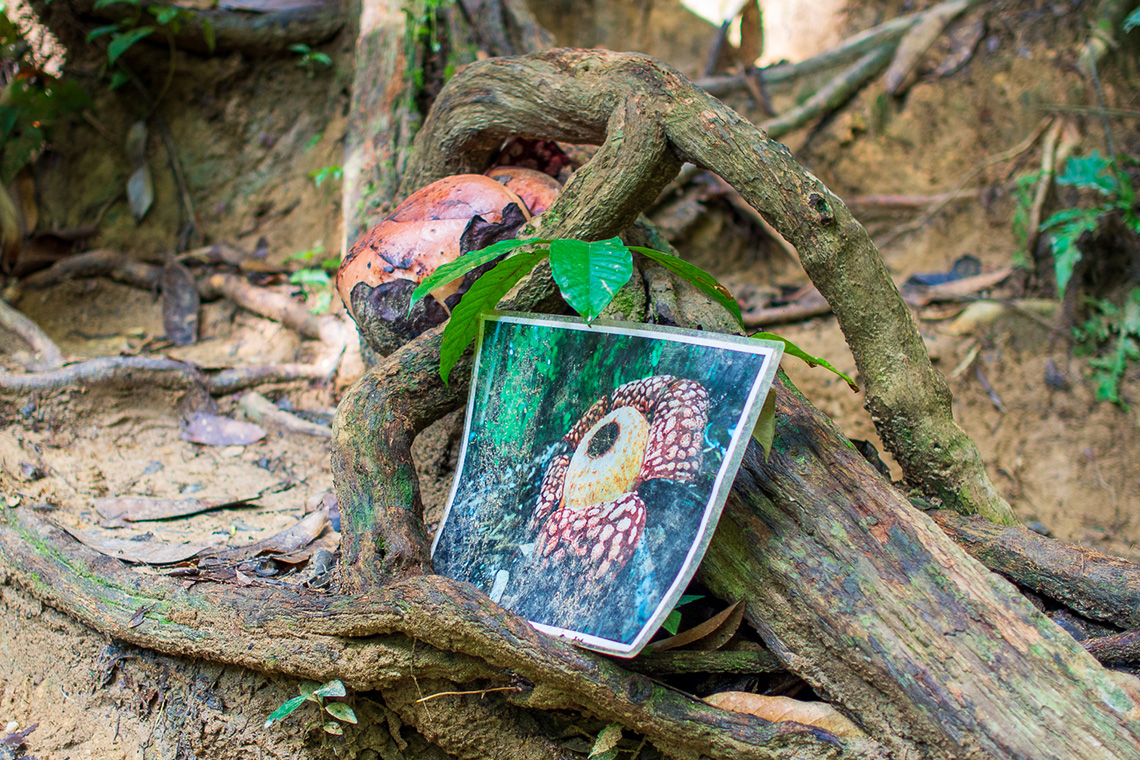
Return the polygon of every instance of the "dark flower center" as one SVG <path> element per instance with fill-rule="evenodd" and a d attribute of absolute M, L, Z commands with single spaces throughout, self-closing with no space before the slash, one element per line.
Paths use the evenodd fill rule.
<path fill-rule="evenodd" d="M 612 448 L 620 433 L 620 427 L 616 421 L 611 421 L 598 429 L 587 445 L 587 454 L 592 458 L 596 458 L 602 456 Z"/>

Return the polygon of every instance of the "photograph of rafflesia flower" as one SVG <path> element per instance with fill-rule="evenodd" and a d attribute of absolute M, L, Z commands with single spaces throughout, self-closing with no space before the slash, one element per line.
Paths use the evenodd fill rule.
<path fill-rule="evenodd" d="M 779 362 L 782 345 L 731 336 L 643 325 L 502 314 L 483 321 L 456 480 L 432 551 L 435 572 L 472 583 L 544 631 L 611 654 L 633 656 L 644 646 L 677 601 L 702 558 Z"/>

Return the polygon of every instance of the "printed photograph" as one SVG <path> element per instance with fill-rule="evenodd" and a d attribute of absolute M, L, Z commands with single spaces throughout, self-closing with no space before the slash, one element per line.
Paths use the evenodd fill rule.
<path fill-rule="evenodd" d="M 435 572 L 472 583 L 544 631 L 604 652 L 633 657 L 645 644 L 675 604 L 698 565 L 719 516 L 782 354 L 782 344 L 680 329 L 564 318 L 499 315 L 483 320 L 456 481 L 432 550 Z"/>

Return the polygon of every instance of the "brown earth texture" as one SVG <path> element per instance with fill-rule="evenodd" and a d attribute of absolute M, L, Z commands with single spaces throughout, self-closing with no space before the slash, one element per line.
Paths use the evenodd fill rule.
<path fill-rule="evenodd" d="M 919 62 L 903 95 L 889 96 L 880 77 L 839 110 L 782 138 L 802 162 L 851 205 L 872 234 L 900 287 L 914 274 L 945 272 L 967 254 L 987 273 L 1018 265 L 1001 286 L 984 291 L 998 306 L 983 311 L 968 297 L 914 307 L 936 366 L 950 378 L 956 418 L 982 449 L 991 477 L 1024 522 L 1057 538 L 1140 560 L 1139 372 L 1130 363 L 1120 383 L 1121 403 L 1099 400 L 1088 355 L 1075 350 L 1071 327 L 1088 316 L 1085 302 L 1058 303 L 1046 248 L 1032 255 L 1014 229 L 1018 179 L 1041 169 L 1045 137 L 1056 134 L 1075 157 L 1107 152 L 1106 123 L 1119 157 L 1140 157 L 1136 117 L 1104 120 L 1088 110 L 1098 96 L 1077 62 L 1088 33 L 1092 3 L 1021 1 L 975 4 Z M 156 654 L 112 641 L 44 605 L 11 584 L 0 568 L 0 728 L 27 730 L 26 751 L 40 760 L 95 758 L 384 758 L 437 756 L 367 693 L 351 697 L 360 722 L 336 739 L 324 733 L 312 704 L 267 729 L 266 716 L 299 692 L 295 680 Z M 272 536 L 319 507 L 332 485 L 327 440 L 276 430 L 254 444 L 210 446 L 183 440 L 177 393 L 76 390 L 0 400 L 0 493 L 8 508 L 36 508 L 72 529 L 105 528 L 121 536 L 238 546 Z M 257 59 L 234 54 L 212 57 L 142 44 L 131 64 L 161 80 L 173 60 L 172 82 L 154 112 L 166 122 L 199 223 L 197 244 L 223 243 L 244 251 L 262 250 L 265 270 L 288 270 L 340 254 L 340 189 L 333 173 L 318 185 L 313 176 L 342 162 L 354 40 L 344 34 L 319 48 L 333 64 L 300 66 L 297 54 Z M 145 144 L 155 199 L 143 221 L 135 222 L 124 187 L 133 167 L 124 148 L 128 128 L 148 111 L 129 88 L 108 91 L 100 49 L 79 46 L 64 68 L 96 98 L 86 117 L 62 124 L 33 170 L 39 231 L 98 225 L 90 245 L 158 263 L 178 247 L 183 216 L 164 138 L 153 128 Z M 16 306 L 54 339 L 68 359 L 153 353 L 214 367 L 311 360 L 321 347 L 279 324 L 220 301 L 204 304 L 199 344 L 177 349 L 165 344 L 161 305 L 152 292 L 104 278 L 70 280 L 44 291 L 8 286 Z M 717 273 L 749 310 L 807 284 L 797 262 L 711 182 L 700 178 L 661 197 L 651 215 L 689 259 Z M 566 13 L 568 3 L 535 3 L 534 12 L 561 44 L 640 50 L 667 60 L 694 78 L 701 76 L 716 27 L 671 2 L 595 3 L 578 13 Z M 880 445 L 860 395 L 824 370 L 786 359 L 785 367 L 796 384 L 851 437 Z M 807 58 L 912 6 L 858 3 L 818 9 L 808 34 L 787 37 L 787 54 Z M 93 499 L 125 495 L 249 502 L 246 506 L 157 523 L 108 526 Z M 446 497 L 454 464 L 453 417 L 430 429 L 416 447 L 426 504 L 435 516 Z M 857 371 L 833 317 L 821 316 L 768 327 L 853 376 Z M 1137 31 L 1100 62 L 1101 97 L 1111 110 L 1137 108 Z M 320 421 L 360 369 L 350 356 L 335 384 L 283 383 L 260 391 Z M 1078 285 L 1091 297 L 1118 300 L 1136 285 L 1138 253 L 1134 236 L 1116 268 Z M 796 106 L 835 71 L 764 93 L 777 113 Z M 757 123 L 770 114 L 744 89 L 725 99 Z M 1046 198 L 1045 214 L 1090 200 L 1067 189 Z M 263 281 L 279 291 L 305 298 L 304 289 L 277 275 Z M 236 395 L 219 398 L 219 414 L 244 418 Z M 22 371 L 5 343 L 4 371 Z"/>

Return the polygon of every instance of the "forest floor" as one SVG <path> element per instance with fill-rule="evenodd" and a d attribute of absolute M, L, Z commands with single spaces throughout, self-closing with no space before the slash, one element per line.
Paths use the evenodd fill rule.
<path fill-rule="evenodd" d="M 902 99 L 889 98 L 876 81 L 831 119 L 785 138 L 799 159 L 853 207 L 875 237 L 898 284 L 917 273 L 945 272 L 968 253 L 988 272 L 1013 265 L 1022 253 L 1013 227 L 1013 181 L 1040 166 L 1040 140 L 1008 161 L 985 164 L 1037 132 L 1050 104 L 1088 105 L 1090 96 L 1073 64 L 1084 26 L 1079 16 L 1021 3 L 986 16 L 971 57 L 946 75 L 922 74 Z M 177 394 L 157 389 L 143 392 L 71 391 L 0 403 L 0 475 L 7 504 L 44 505 L 61 525 L 114 532 L 115 536 L 238 546 L 273 536 L 315 509 L 332 487 L 327 440 L 272 430 L 253 445 L 208 446 L 184 440 Z M 298 692 L 296 681 L 144 652 L 109 640 L 30 598 L 0 577 L 0 724 L 39 725 L 26 742 L 39 760 L 91 758 L 305 758 L 330 754 L 309 712 L 265 730 L 267 714 Z M 971 327 L 955 321 L 967 303 L 918 312 L 936 366 L 950 378 L 956 418 L 982 449 L 991 476 L 1023 522 L 1100 551 L 1140 560 L 1140 421 L 1136 408 L 1097 400 L 1086 358 L 1077 358 L 1062 318 L 1034 319 L 1016 311 Z M 311 175 L 341 162 L 352 42 L 341 39 L 325 47 L 337 65 L 309 76 L 289 58 L 261 61 L 179 55 L 178 75 L 161 108 L 185 168 L 205 240 L 265 251 L 266 268 L 297 268 L 297 254 L 335 258 L 340 246 L 339 190 L 332 179 L 318 186 Z M 319 348 L 280 325 L 219 301 L 204 305 L 199 344 L 181 349 L 163 345 L 162 308 L 153 293 L 105 279 L 89 279 L 23 293 L 16 305 L 72 358 L 156 353 L 210 367 L 306 360 Z M 84 122 L 71 126 L 36 173 L 42 229 L 79 226 L 106 204 L 96 245 L 155 261 L 172 248 L 179 231 L 177 192 L 158 136 L 149 139 L 156 202 L 144 222 L 136 225 L 121 194 L 127 170 L 119 139 L 138 115 L 123 96 L 103 92 L 93 113 L 103 133 Z M 683 253 L 716 273 L 748 303 L 807 283 L 799 266 L 716 191 L 682 189 L 658 203 L 657 218 Z M 629 21 L 628 39 L 697 77 L 714 29 L 660 2 L 648 16 Z M 852 438 L 879 442 L 859 395 L 825 371 L 789 361 L 784 366 L 797 385 Z M 129 495 L 248 502 L 255 504 L 156 523 L 124 526 L 96 513 L 94 499 Z M 425 502 L 437 512 L 446 496 L 455 454 L 446 441 L 453 418 L 434 428 L 418 446 Z M 833 317 L 825 316 L 770 328 L 853 375 L 856 369 Z M 291 382 L 261 392 L 298 410 L 327 413 L 352 376 L 326 388 Z M 882 195 L 929 196 L 964 188 L 980 192 L 952 203 L 909 232 L 899 230 L 932 206 L 906 209 L 856 201 Z M 400 757 L 400 728 L 393 723 L 386 730 L 351 733 L 341 757 Z M 1135 109 L 1135 65 L 1108 62 L 1102 74 L 1107 105 Z M 1105 146 L 1100 120 L 1066 114 L 1080 140 L 1077 156 Z M 1118 152 L 1140 157 L 1140 133 L 1124 122 L 1113 122 Z M 1042 295 L 1032 277 L 1012 277 L 995 294 L 1010 299 Z M 593 44 L 609 20 L 564 35 L 563 44 Z M 854 10 L 840 26 L 860 30 L 880 20 Z M 766 117 L 742 95 L 731 103 L 758 123 Z M 219 413 L 242 418 L 237 395 L 219 399 Z M 1123 378 L 1124 398 L 1140 398 L 1135 368 Z M 802 93 L 776 91 L 776 108 L 788 108 Z M 95 61 L 75 61 L 75 70 L 95 78 Z"/>

